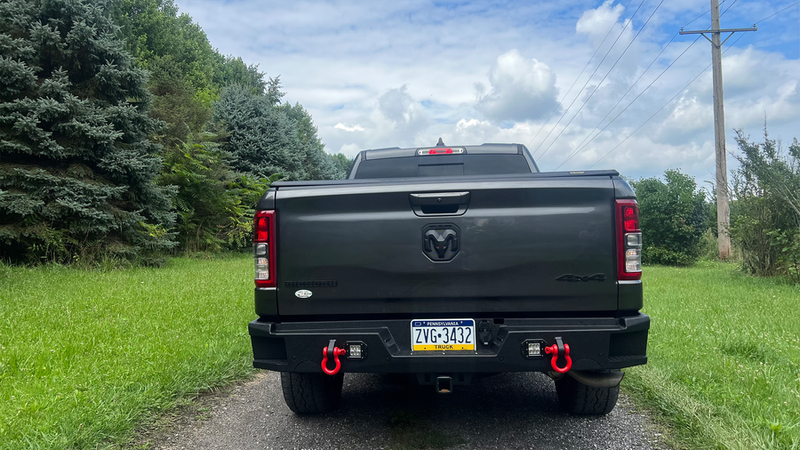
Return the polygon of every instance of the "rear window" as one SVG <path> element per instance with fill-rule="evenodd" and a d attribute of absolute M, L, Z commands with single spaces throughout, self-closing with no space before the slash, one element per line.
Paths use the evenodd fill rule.
<path fill-rule="evenodd" d="M 461 155 L 425 156 L 386 158 L 361 161 L 357 168 L 355 179 L 384 178 L 425 177 L 435 177 L 471 175 L 527 174 L 532 172 L 523 154 L 468 154 Z"/>

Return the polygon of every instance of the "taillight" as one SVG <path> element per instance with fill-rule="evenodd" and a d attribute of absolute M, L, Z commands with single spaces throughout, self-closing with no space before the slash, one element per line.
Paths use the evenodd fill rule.
<path fill-rule="evenodd" d="M 636 200 L 628 199 L 616 200 L 616 221 L 618 249 L 618 280 L 637 280 L 641 279 L 641 268 L 642 236 L 639 223 L 639 209 Z"/>
<path fill-rule="evenodd" d="M 254 236 L 253 247 L 255 263 L 255 285 L 258 287 L 276 287 L 276 271 L 275 244 L 276 240 L 275 231 L 275 211 L 257 211 L 254 217 Z"/>

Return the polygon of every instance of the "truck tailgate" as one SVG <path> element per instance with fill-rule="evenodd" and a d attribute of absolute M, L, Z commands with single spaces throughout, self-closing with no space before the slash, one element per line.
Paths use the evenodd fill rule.
<path fill-rule="evenodd" d="M 568 312 L 617 311 L 617 298 L 614 220 L 614 185 L 609 176 L 548 178 L 542 177 L 465 181 L 419 180 L 346 185 L 279 187 L 276 191 L 278 311 L 282 317 L 324 314 L 347 315 L 389 315 L 445 317 L 473 314 L 493 315 Z M 467 202 L 453 215 L 441 215 L 435 205 L 439 193 L 445 204 L 454 197 Z M 442 257 L 429 246 L 452 236 Z M 423 213 L 414 198 L 434 205 Z M 427 237 L 435 229 L 434 238 Z"/>

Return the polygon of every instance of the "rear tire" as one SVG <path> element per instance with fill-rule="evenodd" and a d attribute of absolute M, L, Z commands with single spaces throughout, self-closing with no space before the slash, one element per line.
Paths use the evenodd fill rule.
<path fill-rule="evenodd" d="M 616 405 L 619 393 L 619 385 L 611 388 L 598 388 L 585 385 L 579 382 L 567 374 L 555 381 L 556 389 L 562 409 L 569 414 L 578 415 L 604 415 L 610 413 Z"/>
<path fill-rule="evenodd" d="M 333 376 L 320 373 L 291 373 L 281 372 L 281 379 L 282 388 L 285 401 L 290 410 L 297 414 L 315 414 L 331 412 L 339 406 L 341 395 L 344 374 L 341 372 Z"/>

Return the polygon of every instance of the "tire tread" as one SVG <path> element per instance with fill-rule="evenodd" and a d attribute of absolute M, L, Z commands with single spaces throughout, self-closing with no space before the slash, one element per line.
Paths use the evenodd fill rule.
<path fill-rule="evenodd" d="M 577 415 L 604 415 L 610 413 L 614 408 L 617 402 L 619 393 L 619 386 L 608 388 L 597 388 L 584 385 L 567 374 L 555 382 L 558 395 L 561 406 L 564 411 L 570 414 Z"/>
<path fill-rule="evenodd" d="M 282 389 L 285 401 L 290 410 L 297 414 L 315 414 L 326 413 L 334 410 L 339 406 L 343 381 L 343 372 L 333 376 L 316 373 L 293 373 L 281 372 L 281 379 Z"/>

